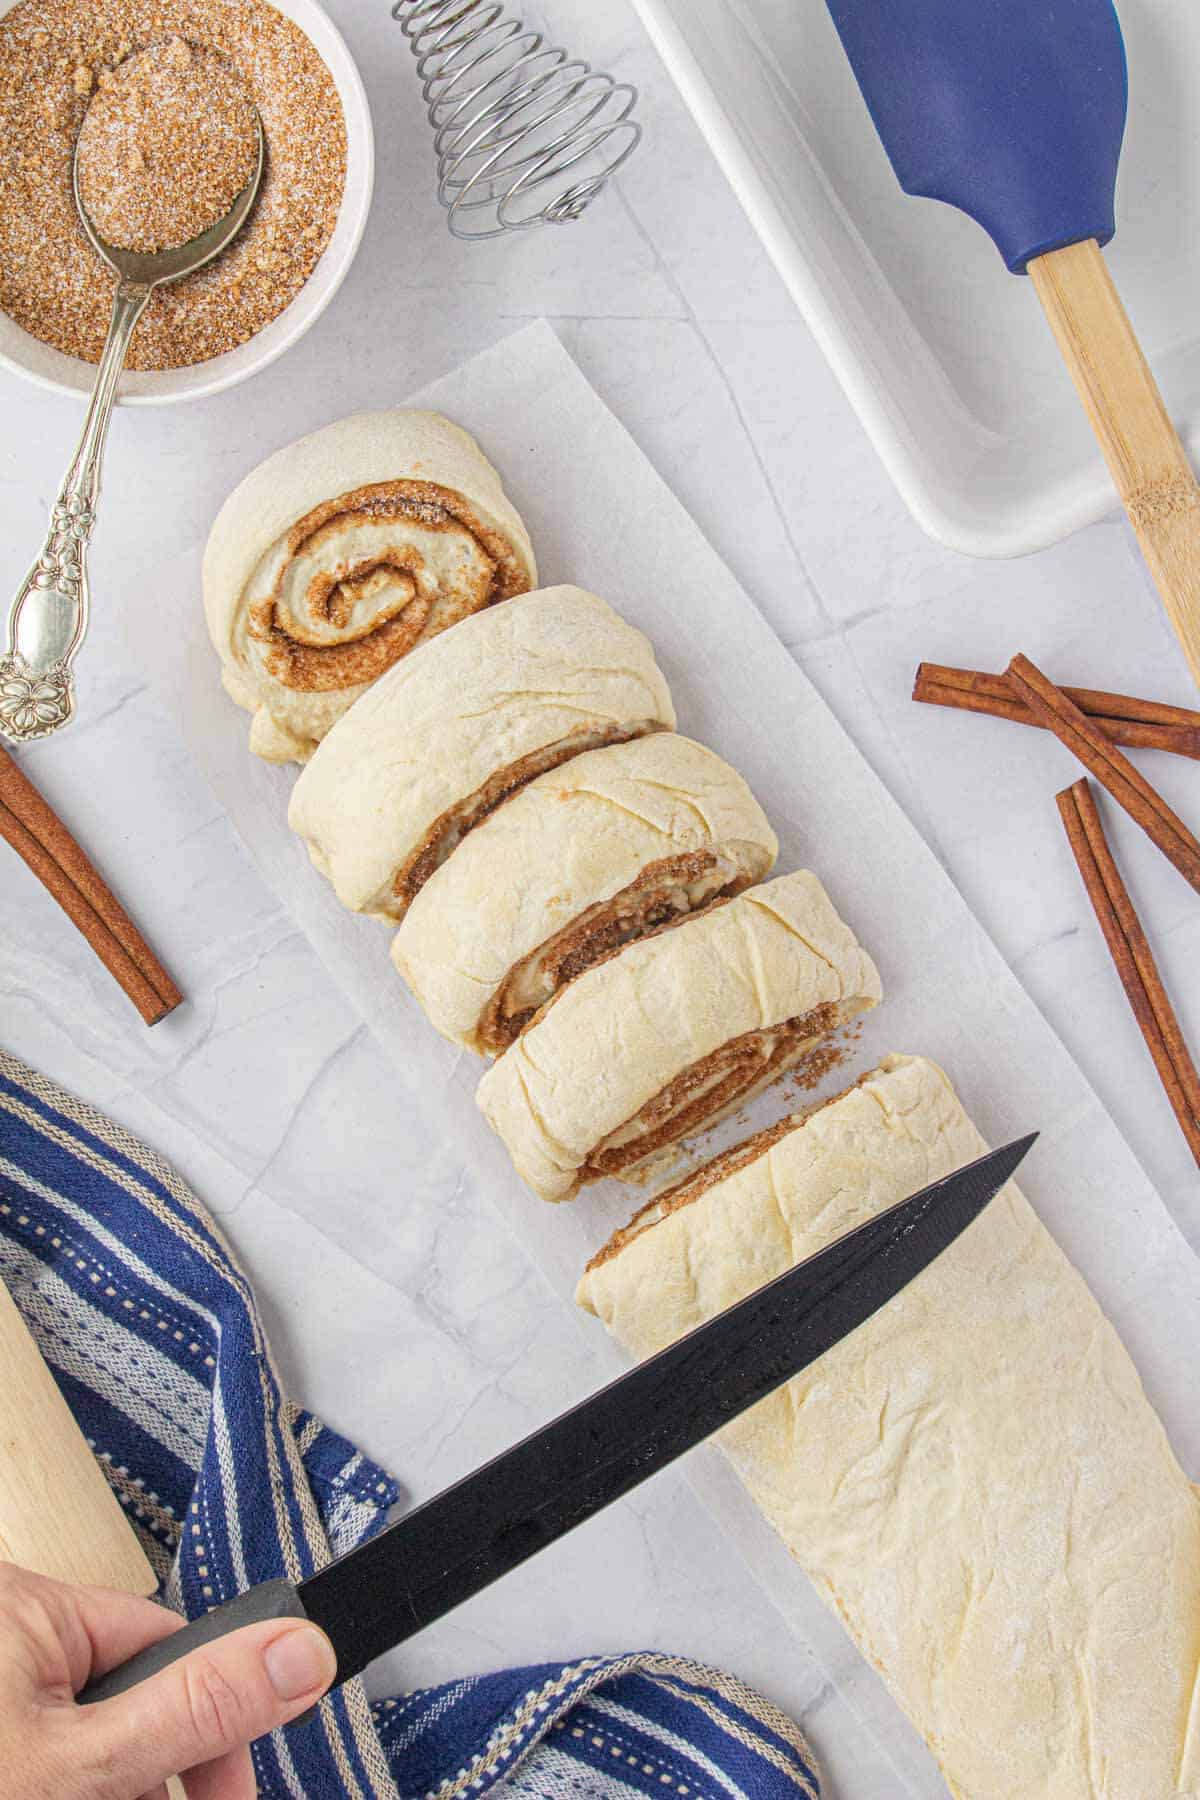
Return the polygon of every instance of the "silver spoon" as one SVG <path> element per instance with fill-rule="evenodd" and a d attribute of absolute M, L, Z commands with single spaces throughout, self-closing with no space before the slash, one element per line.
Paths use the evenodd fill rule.
<path fill-rule="evenodd" d="M 92 247 L 118 276 L 110 327 L 79 444 L 53 508 L 49 530 L 40 554 L 16 595 L 8 614 L 8 651 L 0 662 L 0 735 L 18 743 L 47 736 L 71 720 L 75 711 L 75 684 L 71 665 L 86 633 L 91 603 L 85 555 L 95 522 L 103 452 L 119 380 L 133 333 L 154 288 L 197 271 L 226 249 L 244 225 L 259 191 L 265 163 L 265 141 L 261 121 L 256 111 L 257 163 L 250 179 L 223 219 L 180 248 L 149 255 L 118 249 L 100 237 L 83 204 L 79 188 L 78 139 L 73 168 L 74 198 L 81 222 Z"/>

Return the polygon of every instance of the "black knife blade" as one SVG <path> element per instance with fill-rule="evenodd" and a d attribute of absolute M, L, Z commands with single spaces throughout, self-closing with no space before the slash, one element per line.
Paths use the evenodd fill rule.
<path fill-rule="evenodd" d="M 327 1631 L 338 1657 L 338 1682 L 349 1680 L 383 1652 L 395 1647 L 653 1475 L 818 1359 L 902 1290 L 968 1227 L 1014 1173 L 1036 1137 L 1031 1135 L 974 1162 L 867 1222 L 683 1338 L 303 1582 L 268 1581 L 216 1609 L 92 1683 L 78 1697 L 85 1704 L 119 1694 L 201 1644 L 244 1625 L 282 1617 L 307 1618 Z"/>

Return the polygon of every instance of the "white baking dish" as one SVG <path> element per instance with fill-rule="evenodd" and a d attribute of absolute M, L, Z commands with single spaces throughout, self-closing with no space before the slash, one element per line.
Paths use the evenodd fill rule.
<path fill-rule="evenodd" d="M 903 196 L 879 144 L 822 0 L 633 0 L 653 39 L 914 516 L 931 535 L 971 555 L 1014 555 L 1040 548 L 1114 509 L 1114 492 L 1027 279 L 1010 277 L 981 229 L 949 207 Z M 1131 109 L 1118 196 L 1119 233 L 1108 252 L 1120 289 L 1190 450 L 1200 451 L 1200 9 L 1193 0 L 1118 0 L 1130 61 Z"/>

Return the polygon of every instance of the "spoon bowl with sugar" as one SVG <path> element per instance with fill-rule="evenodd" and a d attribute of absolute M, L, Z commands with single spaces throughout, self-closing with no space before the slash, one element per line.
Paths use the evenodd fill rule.
<path fill-rule="evenodd" d="M 266 161 L 265 134 L 256 108 L 251 107 L 253 140 L 251 175 L 221 217 L 183 244 L 151 251 L 114 245 L 101 234 L 82 193 L 80 152 L 92 107 L 105 98 L 103 89 L 89 107 L 75 145 L 73 185 L 79 220 L 92 248 L 117 277 L 110 326 L 79 443 L 53 507 L 47 539 L 9 608 L 7 650 L 0 658 L 0 735 L 17 744 L 48 736 L 73 718 L 76 708 L 73 662 L 87 631 L 90 607 L 86 552 L 94 528 L 104 448 L 119 381 L 134 330 L 155 288 L 197 272 L 231 245 L 250 216 L 261 185 Z"/>

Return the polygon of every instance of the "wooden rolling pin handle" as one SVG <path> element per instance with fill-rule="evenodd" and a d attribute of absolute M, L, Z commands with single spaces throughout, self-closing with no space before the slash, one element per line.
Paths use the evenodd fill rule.
<path fill-rule="evenodd" d="M 1098 243 L 1090 239 L 1046 254 L 1029 262 L 1029 274 L 1084 405 L 1196 683 L 1200 686 L 1200 488 L 1118 294 Z"/>
<path fill-rule="evenodd" d="M 0 1559 L 64 1582 L 102 1586 L 149 1597 L 158 1585 L 152 1568 L 4 1283 L 0 1281 L 0 1458 Z M 174 1800 L 186 1800 L 182 1784 L 174 1779 L 167 1788 Z"/>
<path fill-rule="evenodd" d="M 104 1586 L 150 1596 L 157 1586 L 154 1572 L 4 1284 L 0 1281 L 0 1364 L 6 1377 L 0 1384 L 0 1559 L 63 1581 Z"/>

